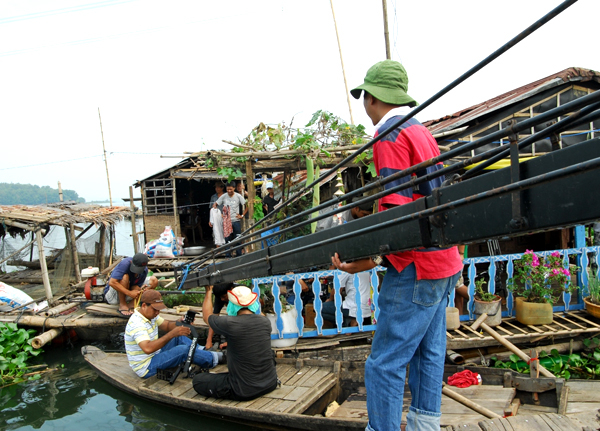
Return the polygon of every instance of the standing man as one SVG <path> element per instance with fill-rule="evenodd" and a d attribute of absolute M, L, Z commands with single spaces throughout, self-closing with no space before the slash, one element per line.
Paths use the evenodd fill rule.
<path fill-rule="evenodd" d="M 233 241 L 237 235 L 241 234 L 241 224 L 240 222 L 243 218 L 248 208 L 245 208 L 241 214 L 239 209 L 244 207 L 245 200 L 241 195 L 235 192 L 235 184 L 230 182 L 226 187 L 227 193 L 226 193 L 219 197 L 213 205 L 214 209 L 221 205 L 229 207 L 232 229 L 232 233 L 224 239 L 228 242 Z M 235 251 L 237 256 L 241 256 L 241 248 Z"/>
<path fill-rule="evenodd" d="M 245 286 L 238 286 L 227 293 L 229 300 L 227 307 L 227 316 L 218 316 L 213 314 L 212 293 L 212 286 L 208 286 L 203 304 L 203 320 L 217 333 L 226 336 L 228 341 L 227 356 L 228 373 L 202 373 L 195 376 L 193 380 L 193 387 L 201 396 L 232 399 L 238 401 L 250 400 L 261 396 L 275 389 L 278 381 L 276 372 L 274 354 L 271 348 L 271 324 L 265 316 L 260 314 L 255 314 L 259 308 L 257 299 L 258 295 Z"/>
<path fill-rule="evenodd" d="M 165 308 L 160 292 L 153 290 L 148 290 L 141 295 L 141 305 L 130 318 L 127 324 L 125 332 L 125 345 L 128 359 L 130 366 L 139 377 L 148 378 L 156 374 L 158 369 L 165 369 L 177 366 L 186 361 L 189 349 L 192 343 L 188 336 L 191 330 L 184 326 L 176 326 L 176 322 L 163 320 L 159 315 L 161 310 Z M 197 346 L 192 362 L 202 368 L 212 368 L 217 365 L 222 358 L 222 354 L 204 351 L 202 347 Z M 159 338 L 158 329 L 167 333 Z"/>
<path fill-rule="evenodd" d="M 129 305 L 130 301 L 138 297 L 141 293 L 147 276 L 148 270 L 147 266 L 148 262 L 148 256 L 143 253 L 138 253 L 131 257 L 124 258 L 113 270 L 104 291 L 105 301 L 109 304 L 114 305 L 119 304 L 118 312 L 125 317 L 131 316 L 133 312 Z M 154 289 L 158 284 L 158 279 L 153 276 L 148 279 L 148 283 L 149 288 Z"/>
<path fill-rule="evenodd" d="M 462 264 L 456 247 L 445 248 L 431 247 L 392 254 L 385 257 L 389 264 L 379 295 L 380 314 L 371 352 L 365 367 L 365 377 L 369 423 L 366 430 L 399 430 L 401 425 L 402 405 L 407 365 L 410 364 L 409 379 L 412 400 L 407 417 L 406 431 L 440 431 L 441 395 L 446 344 L 445 325 L 445 310 L 449 293 L 457 281 Z M 398 62 L 386 60 L 376 64 L 369 69 L 362 85 L 352 90 L 351 94 L 358 99 L 364 91 L 364 108 L 376 129 L 375 136 L 388 129 L 393 122 L 406 115 L 417 103 L 407 94 L 408 78 L 404 67 Z M 437 142 L 425 127 L 412 117 L 373 146 L 373 158 L 377 174 L 384 177 L 440 155 Z M 434 188 L 442 186 L 440 177 L 414 187 L 381 198 L 379 204 L 380 211 L 408 203 L 430 194 Z M 353 273 L 376 267 L 374 260 L 364 259 L 350 263 L 342 263 L 337 254 L 331 260 L 338 269 Z M 419 177 L 439 170 L 444 166 L 440 163 L 412 175 Z M 409 181 L 409 176 L 384 186 L 388 188 Z"/>
<path fill-rule="evenodd" d="M 263 206 L 265 211 L 265 215 L 273 211 L 280 200 L 276 200 L 274 197 L 274 193 L 273 184 L 272 182 L 268 182 L 266 186 L 268 194 L 263 198 Z"/>

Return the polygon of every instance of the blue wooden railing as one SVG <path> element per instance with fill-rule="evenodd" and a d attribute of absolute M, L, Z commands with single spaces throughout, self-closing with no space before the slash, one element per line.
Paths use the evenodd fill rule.
<path fill-rule="evenodd" d="M 341 309 L 342 299 L 340 292 L 340 285 L 339 276 L 342 271 L 334 270 L 320 271 L 268 277 L 253 279 L 253 290 L 260 295 L 260 285 L 270 285 L 273 293 L 276 318 L 278 333 L 272 335 L 272 339 L 295 338 L 299 336 L 305 338 L 323 335 L 330 335 L 374 331 L 379 314 L 378 299 L 379 280 L 377 272 L 385 271 L 385 267 L 377 267 L 370 271 L 372 291 L 370 302 L 372 324 L 363 325 L 363 319 L 370 316 L 362 316 L 359 282 L 358 274 L 354 276 L 354 284 L 356 291 L 357 317 L 358 327 L 342 327 L 343 317 Z M 588 254 L 593 255 L 597 263 L 600 252 L 600 247 L 595 246 L 561 250 L 557 250 L 563 257 L 566 268 L 568 264 L 568 256 L 576 255 L 577 265 L 580 269 L 577 273 L 577 284 L 579 288 L 575 298 L 564 292 L 562 298 L 564 305 L 554 306 L 554 312 L 584 309 L 583 298 L 588 295 L 588 271 L 590 263 Z M 523 253 L 485 257 L 466 258 L 463 263 L 467 266 L 469 299 L 467 303 L 468 313 L 460 317 L 464 321 L 474 319 L 474 282 L 478 274 L 476 264 L 488 264 L 486 270 L 489 276 L 488 289 L 493 294 L 496 289 L 495 279 L 497 262 L 506 262 L 506 274 L 508 279 L 513 276 L 514 262 L 522 257 Z M 294 280 L 293 290 L 295 298 L 293 307 L 297 310 L 296 322 L 300 333 L 284 333 L 283 322 L 281 315 L 283 308 L 280 298 L 281 291 L 279 283 Z M 335 291 L 336 321 L 336 328 L 323 328 L 321 289 L 320 278 L 333 276 Z M 315 329 L 305 330 L 302 313 L 303 305 L 301 298 L 301 286 L 299 282 L 301 280 L 313 279 L 312 288 L 314 295 Z M 507 309 L 502 312 L 503 317 L 515 316 L 512 292 L 508 291 L 508 295 L 506 299 Z M 453 289 L 450 295 L 449 306 L 454 306 L 455 293 Z M 551 250 L 537 253 L 545 256 L 555 252 Z"/>

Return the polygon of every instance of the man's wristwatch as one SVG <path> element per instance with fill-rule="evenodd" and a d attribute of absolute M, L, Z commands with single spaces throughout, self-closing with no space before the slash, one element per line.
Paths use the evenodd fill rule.
<path fill-rule="evenodd" d="M 378 266 L 380 266 L 383 262 L 383 258 L 380 256 L 376 256 L 371 258 L 374 263 Z"/>

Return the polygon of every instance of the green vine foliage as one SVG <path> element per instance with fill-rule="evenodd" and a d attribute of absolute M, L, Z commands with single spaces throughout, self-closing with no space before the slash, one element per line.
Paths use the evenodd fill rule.
<path fill-rule="evenodd" d="M 264 216 L 263 205 L 262 200 L 259 196 L 255 196 L 254 201 L 254 208 L 253 219 L 256 221 L 260 221 Z"/>
<path fill-rule="evenodd" d="M 0 385 L 19 382 L 25 380 L 23 377 L 27 370 L 27 361 L 41 353 L 42 349 L 34 349 L 29 343 L 30 338 L 37 331 L 31 330 L 19 329 L 17 325 L 13 323 L 4 323 L 0 322 Z M 41 378 L 39 373 L 28 378 L 33 380 Z"/>
<path fill-rule="evenodd" d="M 218 175 L 227 176 L 228 180 L 228 182 L 230 182 L 237 178 L 241 178 L 244 174 L 243 173 L 240 169 L 233 167 L 218 167 L 217 170 Z"/>
<path fill-rule="evenodd" d="M 541 365 L 558 377 L 568 379 L 572 378 L 579 379 L 600 379 L 600 347 L 599 349 L 600 338 L 585 339 L 583 343 L 585 347 L 584 351 L 567 355 L 561 355 L 556 349 L 552 349 L 549 353 L 542 350 L 539 354 L 539 360 Z M 500 361 L 496 357 L 492 357 L 492 361 L 495 361 L 494 368 L 512 369 L 520 373 L 529 374 L 530 368 L 528 364 L 520 359 L 517 355 L 514 354 L 509 357 L 509 361 Z"/>

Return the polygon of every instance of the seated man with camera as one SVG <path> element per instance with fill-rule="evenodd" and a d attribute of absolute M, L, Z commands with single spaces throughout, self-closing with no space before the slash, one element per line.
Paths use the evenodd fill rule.
<path fill-rule="evenodd" d="M 212 286 L 208 286 L 203 304 L 203 319 L 216 333 L 226 336 L 228 344 L 227 351 L 228 373 L 207 373 L 197 374 L 193 380 L 193 387 L 200 395 L 217 398 L 224 398 L 239 401 L 252 400 L 276 389 L 278 381 L 275 364 L 274 354 L 271 348 L 271 325 L 268 319 L 262 314 L 256 314 L 259 308 L 258 295 L 245 286 L 238 286 L 227 293 L 228 297 L 227 316 L 213 315 Z"/>
<path fill-rule="evenodd" d="M 169 322 L 160 317 L 160 310 L 165 309 L 161 294 L 155 290 L 147 290 L 142 294 L 140 306 L 129 319 L 125 332 L 125 345 L 130 366 L 137 375 L 143 378 L 148 378 L 155 375 L 159 369 L 165 369 L 177 366 L 186 361 L 191 342 L 188 336 L 191 331 L 189 327 L 176 325 L 174 321 Z M 222 353 L 204 351 L 203 347 L 197 346 L 193 358 L 193 363 L 205 369 L 212 368 L 217 365 L 222 357 Z M 167 333 L 159 338 L 158 329 Z"/>

